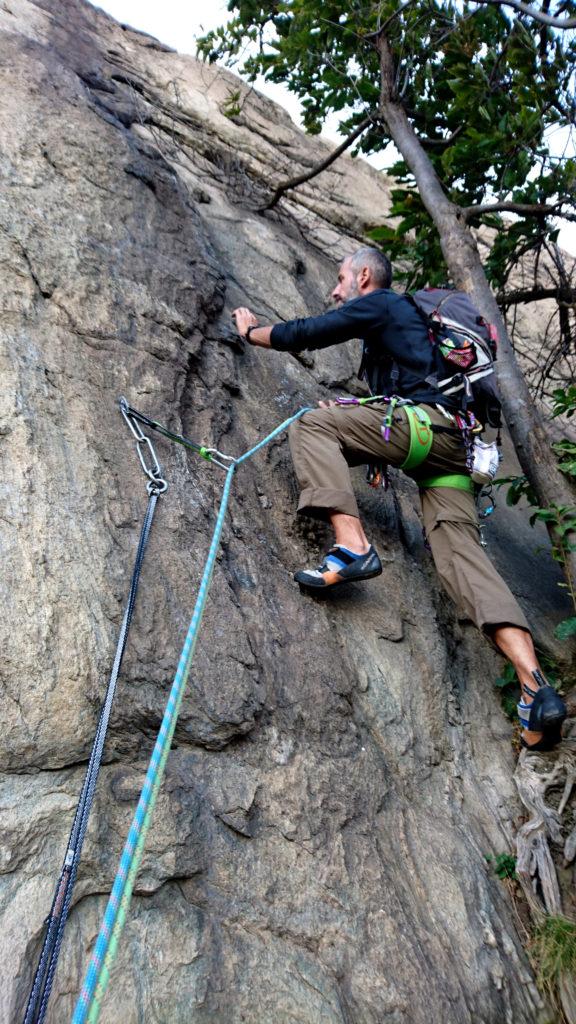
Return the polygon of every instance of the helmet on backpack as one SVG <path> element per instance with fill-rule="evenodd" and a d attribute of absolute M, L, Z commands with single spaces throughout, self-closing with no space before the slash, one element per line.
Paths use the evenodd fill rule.
<path fill-rule="evenodd" d="M 497 337 L 495 328 L 482 317 L 466 293 L 452 289 L 440 288 L 427 288 L 407 296 L 425 321 L 435 357 L 435 371 L 426 379 L 428 383 L 438 388 L 443 394 L 453 396 L 461 401 L 463 411 L 471 410 L 484 425 L 499 427 L 501 423 L 501 406 L 494 368 L 497 351 Z"/>

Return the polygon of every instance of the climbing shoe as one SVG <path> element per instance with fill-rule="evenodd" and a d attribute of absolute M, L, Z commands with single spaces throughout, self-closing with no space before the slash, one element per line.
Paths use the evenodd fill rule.
<path fill-rule="evenodd" d="M 531 744 L 522 739 L 522 744 L 525 748 L 535 750 L 550 750 L 562 740 L 561 727 L 567 715 L 566 704 L 554 689 L 546 681 L 539 671 L 535 669 L 532 673 L 539 687 L 538 691 L 524 684 L 522 688 L 527 695 L 533 697 L 532 703 L 528 705 L 522 700 L 518 706 L 520 721 L 524 728 L 543 734 L 542 739 L 536 743 Z"/>
<path fill-rule="evenodd" d="M 521 736 L 520 740 L 522 747 L 528 750 L 535 751 L 551 751 L 562 741 L 561 727 L 559 727 L 553 732 L 546 733 L 539 742 L 529 743 Z"/>
<path fill-rule="evenodd" d="M 326 554 L 322 563 L 317 569 L 301 570 L 295 573 L 294 578 L 301 586 L 313 590 L 325 589 L 346 583 L 360 581 L 374 578 L 382 573 L 382 566 L 375 549 L 371 546 L 366 554 L 357 555 L 340 546 L 335 546 Z"/>

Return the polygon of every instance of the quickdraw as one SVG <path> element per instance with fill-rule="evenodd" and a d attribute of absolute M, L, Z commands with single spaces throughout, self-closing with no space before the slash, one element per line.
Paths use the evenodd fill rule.
<path fill-rule="evenodd" d="M 227 470 L 228 466 L 224 465 L 224 461 L 230 463 L 234 461 L 233 457 L 224 454 L 215 448 L 208 448 L 174 432 L 130 406 L 125 398 L 121 396 L 119 404 L 122 414 L 136 438 L 139 440 L 138 428 L 131 424 L 142 423 L 168 439 L 185 447 L 199 455 L 205 460 L 220 466 L 220 468 Z M 142 457 L 139 450 L 141 461 Z"/>

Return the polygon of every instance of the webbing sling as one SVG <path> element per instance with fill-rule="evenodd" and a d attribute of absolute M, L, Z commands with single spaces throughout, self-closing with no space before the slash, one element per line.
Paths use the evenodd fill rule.
<path fill-rule="evenodd" d="M 433 433 L 431 419 L 427 412 L 421 407 L 407 405 L 403 407 L 406 413 L 410 430 L 410 444 L 408 453 L 405 460 L 399 467 L 405 471 L 412 470 L 421 464 L 429 455 L 433 441 Z"/>
<path fill-rule="evenodd" d="M 417 481 L 418 487 L 423 490 L 442 487 L 447 488 L 453 488 L 474 493 L 474 484 L 472 480 L 469 476 L 462 474 L 440 474 L 428 477 L 422 480 Z"/>

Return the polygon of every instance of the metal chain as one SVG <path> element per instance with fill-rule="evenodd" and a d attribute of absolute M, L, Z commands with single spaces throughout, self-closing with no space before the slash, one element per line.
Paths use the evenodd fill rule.
<path fill-rule="evenodd" d="M 162 471 L 151 440 L 142 431 L 136 419 L 131 415 L 130 408 L 125 398 L 121 398 L 119 403 L 121 413 L 135 439 L 138 456 L 144 472 L 149 480 L 147 487 L 148 493 L 160 494 L 166 491 L 167 483 L 162 477 Z M 151 466 L 146 463 L 146 452 L 148 452 L 151 462 Z"/>

